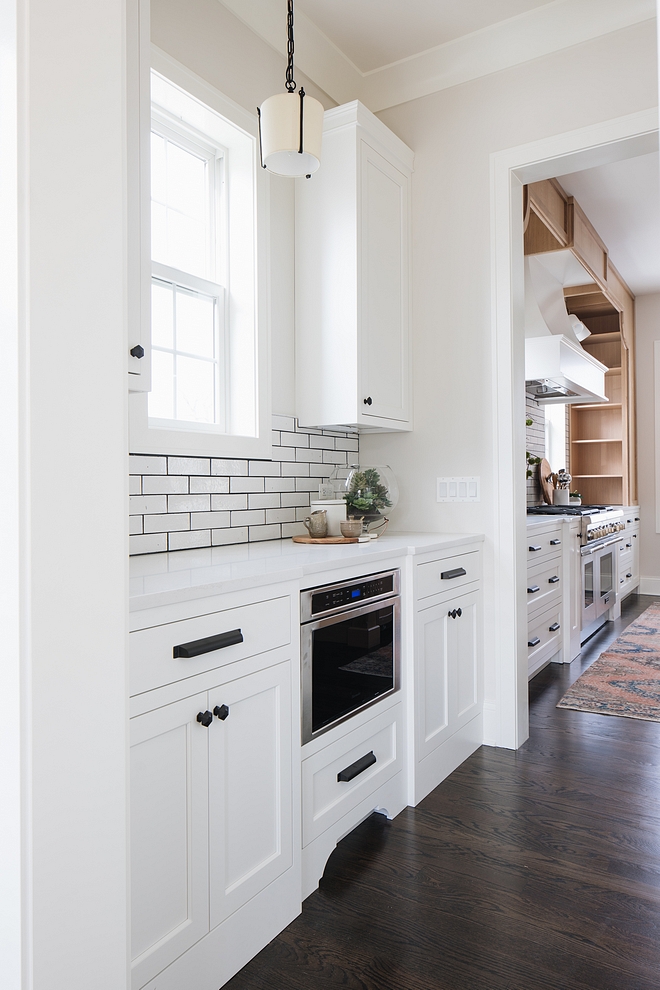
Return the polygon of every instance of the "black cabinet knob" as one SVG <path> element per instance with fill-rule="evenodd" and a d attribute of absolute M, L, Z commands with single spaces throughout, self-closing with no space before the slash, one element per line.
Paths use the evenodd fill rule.
<path fill-rule="evenodd" d="M 136 357 L 134 358 L 140 359 L 144 357 L 145 351 L 143 347 L 139 344 L 131 348 L 130 352 L 131 356 Z"/>
<path fill-rule="evenodd" d="M 204 712 L 199 712 L 197 716 L 197 720 L 202 726 L 206 727 L 210 726 L 213 720 L 213 714 L 208 710 Z"/>
<path fill-rule="evenodd" d="M 628 579 L 632 577 L 632 573 L 627 573 L 626 576 L 627 580 Z"/>
<path fill-rule="evenodd" d="M 371 397 L 370 396 L 366 398 L 363 401 L 365 405 L 371 406 L 373 401 Z"/>
<path fill-rule="evenodd" d="M 453 610 L 449 610 L 448 613 L 448 617 L 455 618 L 456 616 L 456 611 L 455 609 Z"/>
<path fill-rule="evenodd" d="M 460 608 L 459 607 L 456 611 L 457 616 L 460 617 L 462 616 L 462 609 Z"/>
<path fill-rule="evenodd" d="M 221 706 L 215 706 L 213 710 L 213 714 L 219 719 L 224 721 L 228 717 L 229 713 L 229 707 L 224 704 Z"/>

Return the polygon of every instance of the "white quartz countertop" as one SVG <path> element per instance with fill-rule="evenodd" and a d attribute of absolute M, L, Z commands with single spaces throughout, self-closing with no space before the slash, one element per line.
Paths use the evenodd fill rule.
<path fill-rule="evenodd" d="M 381 562 L 397 556 L 416 555 L 446 550 L 483 541 L 482 534 L 444 534 L 394 533 L 366 543 L 325 545 L 294 544 L 291 540 L 276 541 L 144 555 L 130 558 L 130 611 L 170 604 L 207 596 L 294 580 L 303 581 L 309 576 L 326 576 L 328 572 L 357 564 L 364 564 L 366 574 Z"/>

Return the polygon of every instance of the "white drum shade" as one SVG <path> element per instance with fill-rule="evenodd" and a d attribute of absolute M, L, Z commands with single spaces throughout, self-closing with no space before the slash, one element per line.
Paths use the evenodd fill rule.
<path fill-rule="evenodd" d="M 265 100 L 260 109 L 262 162 L 269 171 L 285 176 L 302 176 L 314 173 L 320 165 L 324 110 L 320 102 L 308 96 L 303 97 L 303 150 L 300 154 L 300 128 L 301 98 L 296 92 L 277 94 Z"/>

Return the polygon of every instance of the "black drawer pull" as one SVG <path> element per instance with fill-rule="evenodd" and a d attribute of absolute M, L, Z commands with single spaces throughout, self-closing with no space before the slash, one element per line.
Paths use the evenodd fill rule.
<path fill-rule="evenodd" d="M 626 546 L 626 548 L 630 548 L 632 547 L 632 543 L 628 543 L 624 546 Z"/>
<path fill-rule="evenodd" d="M 207 653 L 226 648 L 243 642 L 244 638 L 240 628 L 213 636 L 186 643 L 173 647 L 173 658 L 192 658 Z"/>
<path fill-rule="evenodd" d="M 632 577 L 632 573 L 627 573 L 626 576 L 627 579 L 630 579 Z"/>
<path fill-rule="evenodd" d="M 635 517 L 635 521 L 640 521 L 640 517 Z"/>
<path fill-rule="evenodd" d="M 543 548 L 542 547 L 538 545 L 530 545 L 527 549 L 531 552 L 535 552 L 539 551 Z"/>
<path fill-rule="evenodd" d="M 373 751 L 370 752 L 337 774 L 337 782 L 349 782 L 378 761 Z"/>
<path fill-rule="evenodd" d="M 538 637 L 534 637 L 533 639 L 528 641 L 528 647 L 534 647 L 540 643 L 540 638 Z"/>
<path fill-rule="evenodd" d="M 557 583 L 560 581 L 559 577 L 555 575 L 549 579 L 548 578 L 548 583 L 552 584 Z"/>
<path fill-rule="evenodd" d="M 467 572 L 463 567 L 459 567 L 447 571 L 441 572 L 441 579 L 446 580 L 456 578 L 461 576 L 465 576 Z"/>
<path fill-rule="evenodd" d="M 556 622 L 549 626 L 549 631 L 554 632 L 560 629 L 560 624 Z"/>
<path fill-rule="evenodd" d="M 561 545 L 561 540 L 557 539 L 552 539 L 554 540 L 550 540 L 550 545 L 552 546 Z"/>
<path fill-rule="evenodd" d="M 539 586 L 535 585 L 532 586 L 527 588 L 527 593 L 529 594 L 533 594 L 539 591 L 540 590 Z"/>
<path fill-rule="evenodd" d="M 632 534 L 632 537 L 636 539 L 637 538 L 637 534 Z"/>

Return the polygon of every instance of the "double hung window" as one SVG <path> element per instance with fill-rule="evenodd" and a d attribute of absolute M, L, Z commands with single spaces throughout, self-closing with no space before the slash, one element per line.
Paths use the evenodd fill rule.
<path fill-rule="evenodd" d="M 151 166 L 142 172 L 143 231 L 150 242 L 150 293 L 149 346 L 145 348 L 151 369 L 150 392 L 131 394 L 130 429 L 133 452 L 225 456 L 270 456 L 264 264 L 258 272 L 258 238 L 257 203 L 265 196 L 264 180 L 257 167 L 256 120 L 195 78 L 156 55 L 157 70 L 150 72 L 151 113 L 149 131 L 142 144 Z"/>

